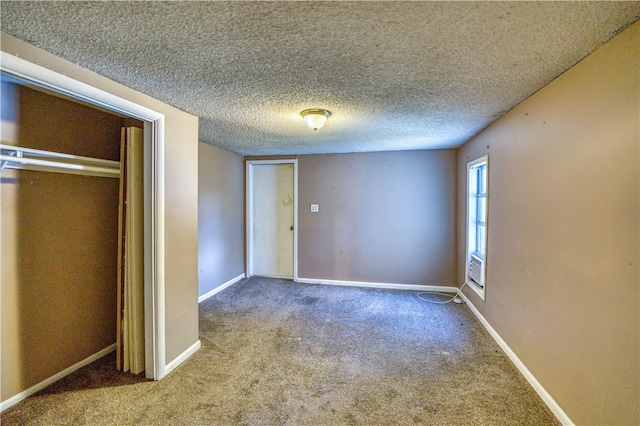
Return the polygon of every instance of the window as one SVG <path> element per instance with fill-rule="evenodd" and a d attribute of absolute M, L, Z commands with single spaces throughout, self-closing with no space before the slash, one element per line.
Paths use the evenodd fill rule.
<path fill-rule="evenodd" d="M 488 157 L 486 156 L 468 163 L 467 174 L 468 201 L 467 222 L 467 266 L 466 283 L 484 299 L 484 294 L 486 274 L 487 221 L 488 205 Z"/>

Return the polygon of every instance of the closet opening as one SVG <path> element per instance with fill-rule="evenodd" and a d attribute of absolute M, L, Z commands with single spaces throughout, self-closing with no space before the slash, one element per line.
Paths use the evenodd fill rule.
<path fill-rule="evenodd" d="M 2 205 L 0 234 L 2 238 L 2 387 L 14 396 L 3 401 L 0 409 L 4 409 L 114 349 L 118 333 L 118 264 L 120 183 L 121 133 L 138 133 L 141 141 L 135 156 L 141 157 L 137 183 L 141 188 L 138 206 L 145 206 L 135 229 L 142 243 L 136 246 L 141 261 L 133 262 L 142 281 L 140 304 L 144 326 L 140 329 L 143 355 L 135 362 L 148 379 L 161 379 L 165 373 L 164 332 L 164 276 L 163 272 L 164 238 L 163 180 L 164 176 L 164 115 L 3 52 L 2 57 L 2 186 L 0 194 Z"/>

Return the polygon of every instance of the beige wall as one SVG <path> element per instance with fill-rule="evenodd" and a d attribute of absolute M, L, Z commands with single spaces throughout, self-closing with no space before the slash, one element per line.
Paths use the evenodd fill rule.
<path fill-rule="evenodd" d="M 115 179 L 7 169 L 2 171 L 0 190 L 2 229 L 1 254 L 2 269 L 1 282 L 1 388 L 3 401 L 31 387 L 113 344 L 116 339 L 116 301 L 119 180 Z M 119 160 L 120 131 L 125 119 L 29 89 L 3 82 L 2 89 L 2 141 L 7 144 L 114 160 Z"/>
<path fill-rule="evenodd" d="M 455 191 L 456 167 L 454 150 L 435 150 L 431 151 L 416 151 L 299 156 L 299 257 L 298 276 L 303 278 L 409 284 L 456 286 L 455 255 Z M 310 213 L 311 203 L 319 205 L 319 213 Z"/>
<path fill-rule="evenodd" d="M 466 162 L 489 153 L 489 181 L 488 273 L 485 303 L 469 290 L 464 290 L 473 303 L 572 420 L 578 424 L 636 424 L 640 423 L 639 364 L 639 262 L 640 23 L 637 23 L 515 108 L 458 151 L 458 278 L 464 280 Z"/>
<path fill-rule="evenodd" d="M 244 273 L 244 163 L 241 155 L 203 143 L 199 143 L 199 169 L 198 186 L 199 198 L 198 253 L 199 287 L 198 296 L 204 295 L 222 284 Z"/>
<path fill-rule="evenodd" d="M 196 117 L 179 110 L 141 93 L 135 91 L 61 59 L 2 32 L 1 49 L 4 51 L 92 86 L 161 113 L 165 115 L 165 182 L 165 225 L 164 229 L 166 241 L 164 262 L 165 282 L 166 363 L 172 361 L 198 341 L 198 307 L 197 303 L 198 281 L 197 263 L 198 211 L 198 122 Z"/>

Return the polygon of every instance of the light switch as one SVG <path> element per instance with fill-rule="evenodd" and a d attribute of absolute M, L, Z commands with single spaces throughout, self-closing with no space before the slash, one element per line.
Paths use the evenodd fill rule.
<path fill-rule="evenodd" d="M 317 204 L 311 204 L 311 212 L 315 212 L 314 213 L 319 211 L 319 205 Z"/>

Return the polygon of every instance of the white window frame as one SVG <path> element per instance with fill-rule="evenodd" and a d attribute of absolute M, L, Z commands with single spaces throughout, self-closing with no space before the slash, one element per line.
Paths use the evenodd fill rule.
<path fill-rule="evenodd" d="M 466 238 L 465 273 L 465 281 L 467 286 L 480 296 L 482 300 L 485 300 L 485 293 L 487 281 L 487 257 L 488 235 L 489 197 L 489 163 L 488 154 L 477 159 L 467 163 L 467 205 Z M 478 169 L 483 166 L 485 170 L 484 188 L 485 208 L 484 226 L 485 232 L 484 245 L 481 250 L 477 250 L 477 246 L 478 198 Z M 482 259 L 484 267 L 483 270 L 483 285 L 479 284 L 470 277 L 470 267 L 472 255 Z"/>

